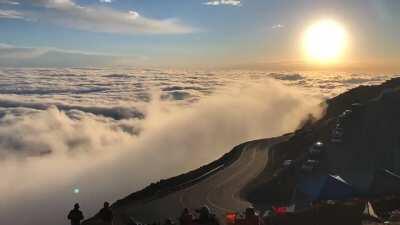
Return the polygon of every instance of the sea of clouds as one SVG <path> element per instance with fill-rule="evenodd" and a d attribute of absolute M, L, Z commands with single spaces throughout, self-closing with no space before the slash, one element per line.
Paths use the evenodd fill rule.
<path fill-rule="evenodd" d="M 105 200 L 112 202 L 153 182 L 196 168 L 219 157 L 236 145 L 248 140 L 279 135 L 296 129 L 303 118 L 311 113 L 317 116 L 321 115 L 323 109 L 319 103 L 325 98 L 329 98 L 358 85 L 377 84 L 396 75 L 343 74 L 339 73 L 272 73 L 261 71 L 212 71 L 133 69 L 21 69 L 5 68 L 0 70 L 0 214 L 2 224 L 24 225 L 37 224 L 67 224 L 65 215 L 75 202 L 79 202 L 87 218 L 97 211 Z M 79 195 L 72 191 L 79 187 Z"/>

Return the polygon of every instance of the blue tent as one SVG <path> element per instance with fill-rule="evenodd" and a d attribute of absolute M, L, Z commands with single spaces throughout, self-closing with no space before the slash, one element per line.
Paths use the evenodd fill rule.
<path fill-rule="evenodd" d="M 313 176 L 305 177 L 300 180 L 297 185 L 297 189 L 296 191 L 304 194 L 309 197 L 310 201 L 319 200 L 342 200 L 347 199 L 353 197 L 355 193 L 353 187 L 344 180 L 339 176 L 329 175 L 322 175 L 320 176 Z"/>

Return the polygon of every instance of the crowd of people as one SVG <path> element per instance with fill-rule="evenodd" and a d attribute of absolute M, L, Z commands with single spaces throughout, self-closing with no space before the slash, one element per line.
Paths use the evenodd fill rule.
<path fill-rule="evenodd" d="M 151 225 L 215 225 L 220 225 L 221 223 L 215 214 L 211 212 L 210 208 L 206 205 L 194 211 L 197 215 L 197 216 L 193 213 L 187 208 L 183 209 L 183 210 L 177 221 L 170 219 L 166 219 L 163 223 L 159 222 L 152 223 Z M 226 214 L 225 223 L 228 225 L 264 225 L 263 221 L 253 208 L 247 208 L 243 216 L 237 213 L 230 213 Z M 105 202 L 103 207 L 96 216 L 100 221 L 104 225 L 112 225 L 114 216 L 108 202 Z M 84 218 L 83 214 L 78 203 L 76 203 L 73 208 L 69 213 L 67 217 L 71 225 L 80 225 Z M 130 224 L 141 225 L 134 221 Z"/>
<path fill-rule="evenodd" d="M 400 217 L 399 208 L 400 198 L 396 197 L 385 197 L 387 198 L 372 199 L 371 202 L 361 199 L 353 199 L 346 201 L 331 201 L 333 200 L 315 202 L 307 209 L 295 212 L 289 207 L 272 207 L 261 216 L 252 208 L 247 208 L 244 213 L 232 212 L 225 214 L 225 217 L 217 217 L 208 206 L 204 206 L 196 210 L 192 211 L 187 208 L 183 209 L 179 217 L 175 220 L 169 218 L 161 222 L 160 221 L 148 224 L 141 223 L 130 217 L 128 220 L 122 220 L 119 217 L 118 224 L 129 225 L 219 225 L 223 224 L 228 225 L 268 225 L 272 224 L 277 225 L 306 224 L 329 224 L 333 225 L 342 224 L 361 224 L 362 220 L 367 219 L 370 221 L 400 221 Z M 115 224 L 113 212 L 110 207 L 109 203 L 105 202 L 103 207 L 96 215 L 94 221 L 96 225 L 111 225 Z M 80 225 L 85 218 L 77 202 L 67 216 L 71 225 Z M 376 207 L 378 214 L 375 214 L 375 207 Z M 387 211 L 388 215 L 384 216 Z"/>
<path fill-rule="evenodd" d="M 204 206 L 199 209 L 194 211 L 198 214 L 197 218 L 187 207 L 183 210 L 177 222 L 181 225 L 220 225 L 221 223 L 215 214 L 213 214 L 208 206 Z M 247 208 L 243 216 L 235 212 L 229 213 L 226 214 L 225 223 L 223 224 L 232 225 L 264 225 L 262 218 L 257 214 L 253 208 Z M 178 223 L 176 223 L 170 219 L 167 219 L 164 225 L 174 225 Z"/>

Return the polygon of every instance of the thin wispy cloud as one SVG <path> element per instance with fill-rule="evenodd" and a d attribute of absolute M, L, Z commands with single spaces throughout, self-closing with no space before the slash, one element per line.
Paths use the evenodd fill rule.
<path fill-rule="evenodd" d="M 30 67 L 42 66 L 51 67 L 63 66 L 63 63 L 69 66 L 77 66 L 88 65 L 92 66 L 105 65 L 132 65 L 135 63 L 147 60 L 147 56 L 127 55 L 115 55 L 98 52 L 91 52 L 76 50 L 69 50 L 50 47 L 37 47 L 15 46 L 4 43 L 0 43 L 0 66 L 13 67 L 27 66 Z"/>
<path fill-rule="evenodd" d="M 43 54 L 48 51 L 45 49 L 34 48 L 24 47 L 18 47 L 11 45 L 0 43 L 0 58 L 3 59 L 7 58 L 10 59 L 21 59 L 32 58 Z"/>
<path fill-rule="evenodd" d="M 285 27 L 284 25 L 280 24 L 274 24 L 274 25 L 270 27 L 273 29 L 281 29 Z"/>
<path fill-rule="evenodd" d="M 0 9 L 0 19 L 25 19 L 22 13 L 19 12 L 14 10 L 4 10 Z"/>
<path fill-rule="evenodd" d="M 21 12 L 13 10 L 2 10 L 0 18 L 19 19 L 26 18 L 30 20 L 48 23 L 54 23 L 71 28 L 76 29 L 95 32 L 130 34 L 146 33 L 157 34 L 175 34 L 190 33 L 195 31 L 195 29 L 183 23 L 179 20 L 175 18 L 161 19 L 154 19 L 145 17 L 133 10 L 123 12 L 107 7 L 81 5 L 71 0 L 27 0 L 23 4 L 32 4 L 43 8 L 43 11 L 27 11 Z"/>
<path fill-rule="evenodd" d="M 241 6 L 241 1 L 239 0 L 210 0 L 204 3 L 205 5 L 214 6 L 226 5 L 235 6 Z"/>
<path fill-rule="evenodd" d="M 68 53 L 78 53 L 77 51 L 64 50 L 60 49 L 52 48 L 40 47 L 42 48 L 32 47 L 24 47 L 16 46 L 4 43 L 0 43 L 0 58 L 5 59 L 26 59 L 38 57 L 51 51 L 63 52 Z M 79 53 L 80 54 L 84 54 L 86 53 L 80 52 Z"/>
<path fill-rule="evenodd" d="M 99 2 L 104 3 L 111 3 L 114 1 L 112 0 L 99 0 Z"/>
<path fill-rule="evenodd" d="M 16 1 L 4 0 L 0 0 L 0 4 L 4 4 L 15 5 L 19 5 L 20 3 Z"/>

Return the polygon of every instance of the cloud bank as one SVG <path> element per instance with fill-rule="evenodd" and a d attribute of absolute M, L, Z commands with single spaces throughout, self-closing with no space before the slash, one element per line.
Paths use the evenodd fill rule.
<path fill-rule="evenodd" d="M 112 202 L 152 182 L 190 170 L 215 159 L 239 143 L 253 139 L 278 135 L 294 130 L 304 116 L 311 112 L 318 114 L 320 108 L 315 108 L 322 98 L 333 96 L 355 86 L 380 83 L 394 75 L 380 75 L 328 73 L 321 74 L 297 73 L 270 73 L 263 71 L 194 71 L 186 70 L 70 68 L 60 69 L 38 68 L 34 69 L 4 68 L 0 70 L 0 176 L 4 178 L 0 182 L 0 217 L 4 224 L 24 225 L 37 224 L 65 224 L 65 214 L 75 202 L 80 202 L 86 216 L 90 216 L 98 210 L 104 200 Z M 73 188 L 80 188 L 80 194 L 73 194 Z"/>
<path fill-rule="evenodd" d="M 246 140 L 278 135 L 296 128 L 302 118 L 312 111 L 318 114 L 319 109 L 315 107 L 320 100 L 316 98 L 305 98 L 301 92 L 267 79 L 262 85 L 244 81 L 231 83 L 189 105 L 176 104 L 168 100 L 161 100 L 161 94 L 157 91 L 151 93 L 152 97 L 143 109 L 146 113 L 144 118 L 129 117 L 119 120 L 74 109 L 60 109 L 54 106 L 44 109 L 31 108 L 27 106 L 13 107 L 1 107 L 0 128 L 0 174 L 2 178 L 0 185 L 0 193 L 2 200 L 0 204 L 0 216 L 5 224 L 23 225 L 32 224 L 60 224 L 65 219 L 65 213 L 75 201 L 79 201 L 88 216 L 97 211 L 103 200 L 114 201 L 150 183 L 197 167 L 218 157 L 236 145 Z M 72 189 L 78 187 L 81 191 L 79 195 L 73 194 Z"/>

